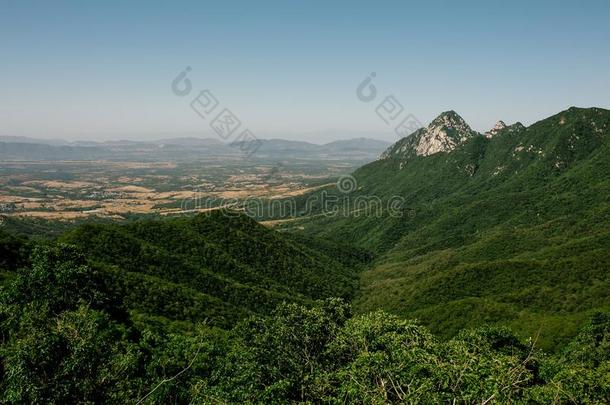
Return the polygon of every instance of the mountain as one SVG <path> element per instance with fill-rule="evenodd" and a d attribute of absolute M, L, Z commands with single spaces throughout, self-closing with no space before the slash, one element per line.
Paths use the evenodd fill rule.
<path fill-rule="evenodd" d="M 337 293 L 349 299 L 357 283 L 356 272 L 366 261 L 367 254 L 325 240 L 280 234 L 233 212 L 216 212 L 191 218 L 79 227 L 56 241 L 28 240 L 0 231 L 0 313 L 2 366 L 0 370 L 0 398 L 7 403 L 413 403 L 484 403 L 490 399 L 498 403 L 608 403 L 610 392 L 607 379 L 610 356 L 610 313 L 594 313 L 560 353 L 550 354 L 540 351 L 537 339 L 522 339 L 508 328 L 489 325 L 461 332 L 451 339 L 439 339 L 417 321 L 404 319 L 380 310 L 355 314 L 343 298 L 311 299 Z M 392 299 L 393 290 L 381 291 Z M 464 280 L 474 284 L 477 276 Z M 435 297 L 421 296 L 429 302 Z"/>
<path fill-rule="evenodd" d="M 428 127 L 419 129 L 409 136 L 402 139 L 388 149 L 382 154 L 381 159 L 396 158 L 407 159 L 416 156 L 428 156 L 440 152 L 448 152 L 479 134 L 470 128 L 466 122 L 454 111 L 448 111 L 442 113 L 429 124 Z"/>
<path fill-rule="evenodd" d="M 277 159 L 283 159 L 292 157 L 301 158 L 321 158 L 340 159 L 346 157 L 353 159 L 365 160 L 372 160 L 388 147 L 388 143 L 384 141 L 380 141 L 366 138 L 356 138 L 354 139 L 342 140 L 320 145 L 302 141 L 297 141 L 278 139 L 261 140 L 260 145 L 256 151 L 256 156 L 269 157 Z"/>
<path fill-rule="evenodd" d="M 451 337 L 460 329 L 492 322 L 511 326 L 525 337 L 539 335 L 539 344 L 548 349 L 557 348 L 573 336 L 592 311 L 610 308 L 610 261 L 608 251 L 610 238 L 610 111 L 598 108 L 578 108 L 574 107 L 525 128 L 519 123 L 501 128 L 490 138 L 476 133 L 454 112 L 443 113 L 428 126 L 397 142 L 379 160 L 364 166 L 353 173 L 357 185 L 348 196 L 338 190 L 324 190 L 332 198 L 333 194 L 346 208 L 341 215 L 311 216 L 283 224 L 292 231 L 332 238 L 373 250 L 378 254 L 371 270 L 361 273 L 361 289 L 354 305 L 361 312 L 382 308 L 404 317 L 417 317 L 436 333 Z M 380 216 L 358 210 L 358 215 L 349 215 L 356 202 L 369 201 L 372 197 L 381 199 L 385 208 L 393 201 L 400 201 L 404 210 L 394 215 L 387 209 Z"/>
<path fill-rule="evenodd" d="M 34 138 L 22 136 L 9 136 L 3 135 L 5 136 L 0 136 L 0 142 L 9 143 L 24 143 L 37 144 L 60 145 L 66 145 L 70 142 L 60 139 L 44 139 Z"/>
<path fill-rule="evenodd" d="M 374 151 L 378 150 L 380 151 L 384 150 L 390 146 L 389 142 L 374 139 L 366 138 L 353 138 L 355 139 L 340 140 L 324 144 L 322 147 L 327 150 L 338 151 Z"/>
<path fill-rule="evenodd" d="M 222 147 L 224 144 L 219 139 L 211 138 L 184 137 L 180 138 L 174 138 L 162 139 L 152 142 L 157 145 L 170 145 L 189 146 L 212 147 Z"/>
<path fill-rule="evenodd" d="M 0 142 L 0 160 L 4 161 L 27 160 L 93 160 L 101 158 L 109 157 L 110 153 L 107 149 L 96 146 L 80 146 L 43 144 L 28 142 Z"/>
<path fill-rule="evenodd" d="M 21 239 L 0 230 L 0 269 L 5 277 L 0 285 L 0 307 L 2 360 L 0 398 L 7 403 L 374 403 L 482 403 L 491 398 L 500 403 L 608 403 L 610 392 L 607 382 L 610 330 L 610 314 L 595 313 L 573 340 L 557 355 L 540 352 L 534 340 L 522 340 L 507 328 L 490 326 L 464 331 L 451 340 L 438 339 L 417 321 L 403 319 L 380 310 L 353 316 L 351 306 L 337 297 L 307 303 L 298 292 L 305 286 L 291 283 L 301 277 L 327 288 L 339 285 L 335 267 L 327 267 L 315 276 L 294 265 L 322 258 L 308 248 L 304 258 L 301 242 L 310 240 L 288 241 L 274 231 L 266 230 L 242 217 L 233 220 L 200 216 L 178 225 L 163 226 L 158 222 L 145 222 L 89 234 L 84 228 L 64 240 L 80 236 L 94 238 L 92 254 L 67 243 Z M 270 291 L 257 282 L 256 296 L 247 296 L 244 286 L 235 282 L 223 291 L 221 283 L 247 275 L 248 268 L 262 271 L 261 277 L 275 275 Z M 358 256 L 319 239 L 314 245 L 357 266 Z M 282 284 L 296 296 L 281 296 L 282 301 L 270 314 L 265 309 L 276 285 Z M 190 243 L 191 230 L 208 235 L 209 240 Z M 257 238 L 242 241 L 238 229 Z M 239 307 L 219 298 L 235 296 Z M 207 270 L 213 269 L 219 280 L 213 282 Z M 265 240 L 275 245 L 260 245 Z M 232 327 L 233 321 L 245 318 Z"/>
<path fill-rule="evenodd" d="M 189 218 L 139 222 L 131 224 L 86 224 L 64 234 L 60 240 L 83 250 L 94 265 L 114 274 L 117 281 L 115 289 L 123 296 L 129 308 L 146 314 L 166 317 L 172 320 L 208 320 L 211 324 L 226 326 L 251 313 L 268 313 L 282 301 L 304 303 L 333 296 L 349 298 L 354 294 L 357 284 L 356 273 L 368 258 L 366 254 L 321 241 L 308 243 L 282 235 L 258 224 L 246 216 L 219 210 Z"/>
<path fill-rule="evenodd" d="M 486 137 L 490 138 L 496 135 L 501 131 L 507 128 L 507 125 L 503 122 L 505 121 L 499 120 L 491 130 L 485 133 Z"/>
<path fill-rule="evenodd" d="M 86 159 L 95 160 L 99 159 L 152 160 L 164 159 L 173 160 L 191 160 L 201 156 L 221 156 L 242 157 L 240 141 L 233 143 L 223 143 L 219 139 L 194 137 L 163 139 L 147 142 L 123 140 L 102 142 L 82 141 L 59 143 L 31 138 L 11 137 L 0 137 L 0 159 L 7 160 L 81 160 Z M 363 138 L 339 141 L 321 145 L 306 142 L 278 139 L 262 139 L 251 158 L 272 159 L 280 160 L 293 158 L 298 159 L 345 159 L 363 162 L 373 160 L 388 146 L 386 142 Z M 245 145 L 242 150 L 251 150 L 252 145 Z"/>
<path fill-rule="evenodd" d="M 512 132 L 524 130 L 526 128 L 519 122 L 518 122 L 509 126 L 504 123 L 504 121 L 500 120 L 495 125 L 492 129 L 488 131 L 484 134 L 487 138 L 491 138 L 497 135 L 502 132 Z"/>
<path fill-rule="evenodd" d="M 261 153 L 278 154 L 285 153 L 289 154 L 294 153 L 305 153 L 313 151 L 317 152 L 321 147 L 318 145 L 303 141 L 298 141 L 279 139 L 260 139 L 260 146 L 257 150 L 257 153 Z"/>

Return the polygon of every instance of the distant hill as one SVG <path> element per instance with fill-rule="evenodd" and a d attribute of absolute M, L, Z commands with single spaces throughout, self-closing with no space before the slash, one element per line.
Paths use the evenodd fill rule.
<path fill-rule="evenodd" d="M 220 139 L 190 137 L 162 139 L 148 142 L 124 140 L 103 142 L 87 141 L 68 142 L 59 140 L 53 141 L 32 138 L 0 136 L 0 160 L 74 160 L 93 159 L 154 160 L 162 159 L 173 160 L 188 160 L 203 156 L 223 156 L 242 157 L 240 142 L 233 143 L 223 143 Z M 376 159 L 380 153 L 388 147 L 389 143 L 363 138 L 333 142 L 325 145 L 319 145 L 302 141 L 296 141 L 279 139 L 261 140 L 251 159 L 344 159 L 356 160 L 364 162 Z"/>
<path fill-rule="evenodd" d="M 107 149 L 96 146 L 82 146 L 56 145 L 35 143 L 23 142 L 0 142 L 0 160 L 6 161 L 21 160 L 90 160 L 106 158 L 111 158 L 111 152 Z"/>
<path fill-rule="evenodd" d="M 570 338 L 593 310 L 610 308 L 610 254 L 610 111 L 598 108 L 571 108 L 525 128 L 522 124 L 500 125 L 486 134 L 475 133 L 455 112 L 443 113 L 428 126 L 401 140 L 387 150 L 381 159 L 362 167 L 353 174 L 357 184 L 349 198 L 378 196 L 386 203 L 394 196 L 402 197 L 408 210 L 402 216 L 342 215 L 331 217 L 317 216 L 284 224 L 296 231 L 329 237 L 375 250 L 379 255 L 372 270 L 363 273 L 356 306 L 362 312 L 382 308 L 403 316 L 419 318 L 435 332 L 450 336 L 462 328 L 490 322 L 508 324 L 526 337 L 539 334 L 544 347 L 553 348 Z M 341 202 L 347 196 L 335 190 L 324 190 L 337 196 Z"/>
<path fill-rule="evenodd" d="M 162 139 L 154 141 L 153 143 L 159 145 L 169 145 L 192 146 L 215 147 L 222 147 L 224 144 L 219 139 L 211 138 L 181 137 L 183 138 L 174 138 Z"/>
<path fill-rule="evenodd" d="M 297 141 L 277 139 L 261 140 L 260 146 L 255 153 L 259 156 L 263 156 L 279 158 L 301 157 L 312 158 L 318 157 L 339 159 L 343 157 L 348 157 L 366 160 L 373 160 L 390 145 L 387 142 L 364 138 L 355 138 L 357 139 L 342 140 L 320 145 L 302 141 Z"/>
<path fill-rule="evenodd" d="M 389 142 L 367 138 L 356 138 L 354 139 L 340 140 L 324 144 L 323 147 L 328 150 L 353 151 L 371 151 L 376 150 L 381 151 L 386 149 L 390 144 Z"/>
<path fill-rule="evenodd" d="M 59 145 L 66 145 L 70 143 L 62 139 L 46 139 L 34 138 L 22 136 L 12 136 L 0 135 L 0 142 L 9 143 L 31 143 L 36 144 Z"/>

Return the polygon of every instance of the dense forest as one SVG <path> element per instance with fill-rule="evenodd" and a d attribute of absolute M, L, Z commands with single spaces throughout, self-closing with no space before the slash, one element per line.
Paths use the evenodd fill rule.
<path fill-rule="evenodd" d="M 398 316 L 418 319 L 436 334 L 451 338 L 465 328 L 473 328 L 491 323 L 510 326 L 521 338 L 539 335 L 538 344 L 546 350 L 555 351 L 566 345 L 596 311 L 610 311 L 610 255 L 610 111 L 598 108 L 571 108 L 527 127 L 516 124 L 501 130 L 491 138 L 480 135 L 473 136 L 449 152 L 417 157 L 408 149 L 392 147 L 385 158 L 364 166 L 353 174 L 358 187 L 349 195 L 332 189 L 324 191 L 337 197 L 340 202 L 375 196 L 383 200 L 382 208 L 394 195 L 403 198 L 405 215 L 391 215 L 385 211 L 368 215 L 350 215 L 341 211 L 339 215 L 307 217 L 283 224 L 286 230 L 340 241 L 371 250 L 377 257 L 370 270 L 362 273 L 360 291 L 354 302 L 355 311 L 364 313 L 381 308 Z"/>
<path fill-rule="evenodd" d="M 596 312 L 571 342 L 552 355 L 540 351 L 536 335 L 524 341 L 508 328 L 491 326 L 461 331 L 449 340 L 434 335 L 416 321 L 377 311 L 355 315 L 348 301 L 354 293 L 356 274 L 345 269 L 361 269 L 372 257 L 364 250 L 351 250 L 337 243 L 281 234 L 265 228 L 246 217 L 214 213 L 188 219 L 80 226 L 53 240 L 36 241 L 3 232 L 0 236 L 0 253 L 3 283 L 0 299 L 2 398 L 6 403 L 178 403 L 309 402 L 534 403 L 570 402 L 603 403 L 610 399 L 610 315 Z M 278 249 L 272 253 L 264 249 L 269 243 Z"/>

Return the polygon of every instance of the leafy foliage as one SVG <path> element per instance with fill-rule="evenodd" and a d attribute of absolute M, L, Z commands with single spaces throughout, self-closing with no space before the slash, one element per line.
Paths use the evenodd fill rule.
<path fill-rule="evenodd" d="M 610 400 L 609 372 L 610 354 L 609 346 L 610 314 L 597 314 L 576 338 L 559 354 L 548 356 L 536 348 L 535 341 L 523 342 L 507 328 L 489 327 L 465 331 L 449 341 L 439 340 L 420 324 L 380 311 L 354 316 L 349 305 L 337 297 L 305 304 L 282 303 L 269 315 L 251 315 L 226 332 L 195 321 L 173 321 L 162 316 L 126 310 L 131 301 L 114 291 L 116 274 L 91 268 L 84 255 L 75 247 L 62 244 L 43 244 L 34 249 L 30 266 L 19 271 L 9 285 L 4 287 L 0 299 L 1 342 L 0 393 L 3 402 L 20 403 L 135 403 L 234 403 L 238 402 L 359 403 L 437 403 L 452 402 L 547 403 L 551 402 L 604 403 Z"/>
<path fill-rule="evenodd" d="M 269 313 L 282 301 L 303 302 L 334 296 L 350 298 L 357 288 L 357 273 L 369 256 L 355 253 L 349 258 L 350 249 L 322 242 L 303 244 L 263 227 L 245 216 L 233 213 L 214 212 L 190 218 L 136 222 L 125 224 L 86 224 L 64 234 L 59 240 L 78 246 L 87 253 L 92 266 L 114 274 L 117 288 L 125 299 L 129 308 L 178 320 L 207 320 L 212 324 L 226 327 L 253 312 Z"/>
<path fill-rule="evenodd" d="M 377 217 L 370 215 L 317 216 L 285 223 L 288 230 L 344 241 L 375 251 L 376 258 L 371 270 L 361 273 L 361 291 L 355 302 L 356 311 L 365 313 L 381 308 L 404 317 L 417 317 L 435 333 L 450 338 L 464 328 L 476 327 L 492 322 L 510 326 L 523 337 L 539 334 L 539 344 L 546 349 L 555 350 L 566 344 L 594 311 L 610 309 L 610 279 L 608 275 L 610 236 L 610 158 L 610 111 L 596 108 L 586 109 L 572 108 L 527 127 L 501 131 L 491 139 L 478 135 L 451 152 L 427 156 L 393 157 L 368 164 L 354 173 L 359 188 L 348 196 L 351 201 L 363 196 L 377 196 L 386 203 L 394 195 L 402 196 L 411 215 Z"/>

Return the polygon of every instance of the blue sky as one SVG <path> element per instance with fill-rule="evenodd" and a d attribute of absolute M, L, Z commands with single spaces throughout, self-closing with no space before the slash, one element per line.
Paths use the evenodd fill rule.
<path fill-rule="evenodd" d="M 375 113 L 376 102 L 364 103 L 356 97 L 356 87 L 371 72 L 377 73 L 374 82 L 380 96 L 394 95 L 408 112 L 425 124 L 443 110 L 456 109 L 476 130 L 487 130 L 498 120 L 521 121 L 526 125 L 574 105 L 610 108 L 610 9 L 608 1 L 485 1 L 477 2 L 422 1 L 414 2 L 285 2 L 124 2 L 0 1 L 0 134 L 72 139 L 148 139 L 172 136 L 212 136 L 207 123 L 190 109 L 188 97 L 176 97 L 169 84 L 184 67 L 192 67 L 189 77 L 195 90 L 210 89 L 224 107 L 231 109 L 248 128 L 261 138 L 278 137 L 318 142 L 356 136 L 368 136 L 391 141 L 398 137 Z"/>

